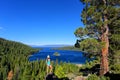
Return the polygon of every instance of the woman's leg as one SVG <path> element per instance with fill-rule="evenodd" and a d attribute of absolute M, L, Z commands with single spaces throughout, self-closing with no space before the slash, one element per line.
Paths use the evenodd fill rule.
<path fill-rule="evenodd" d="M 47 75 L 49 71 L 49 66 L 47 66 Z"/>
<path fill-rule="evenodd" d="M 50 72 L 52 72 L 52 65 L 50 65 L 50 66 L 49 69 L 50 67 Z"/>

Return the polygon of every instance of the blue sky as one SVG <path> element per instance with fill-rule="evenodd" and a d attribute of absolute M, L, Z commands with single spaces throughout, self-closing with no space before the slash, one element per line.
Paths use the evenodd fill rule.
<path fill-rule="evenodd" d="M 74 32 L 78 27 L 83 26 L 82 22 L 81 21 L 80 15 L 83 8 L 83 7 L 82 3 L 78 0 L 0 0 L 0 37 L 7 39 L 16 41 L 31 45 L 41 45 L 60 44 L 68 44 L 72 45 L 76 42 L 76 38 L 74 34 Z"/>

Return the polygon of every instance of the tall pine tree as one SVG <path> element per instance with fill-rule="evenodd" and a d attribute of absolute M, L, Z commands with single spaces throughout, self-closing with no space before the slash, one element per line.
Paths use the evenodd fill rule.
<path fill-rule="evenodd" d="M 120 32 L 120 0 L 82 0 L 80 1 L 84 4 L 84 8 L 81 15 L 82 19 L 83 24 L 84 22 L 85 27 L 84 29 L 80 28 L 79 28 L 75 31 L 75 35 L 78 37 L 86 39 L 82 36 L 86 36 L 90 38 L 91 37 L 103 43 L 104 43 L 104 45 L 101 50 L 100 59 L 101 57 L 100 68 L 100 75 L 102 75 L 106 74 L 109 70 L 108 57 L 110 53 L 113 55 L 117 52 L 118 52 L 120 48 L 119 44 L 120 45 L 119 41 L 120 39 L 120 34 L 119 36 Z"/>

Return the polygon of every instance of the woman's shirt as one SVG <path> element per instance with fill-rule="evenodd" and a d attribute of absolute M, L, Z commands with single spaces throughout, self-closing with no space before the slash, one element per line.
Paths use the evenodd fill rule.
<path fill-rule="evenodd" d="M 50 66 L 50 60 L 47 60 L 46 64 L 47 62 L 47 66 Z"/>

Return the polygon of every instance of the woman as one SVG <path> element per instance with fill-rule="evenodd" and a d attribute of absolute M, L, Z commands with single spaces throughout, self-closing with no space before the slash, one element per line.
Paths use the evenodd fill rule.
<path fill-rule="evenodd" d="M 48 55 L 46 60 L 47 68 L 47 74 L 50 72 L 48 71 L 52 72 L 52 67 L 50 61 L 50 56 Z"/>

